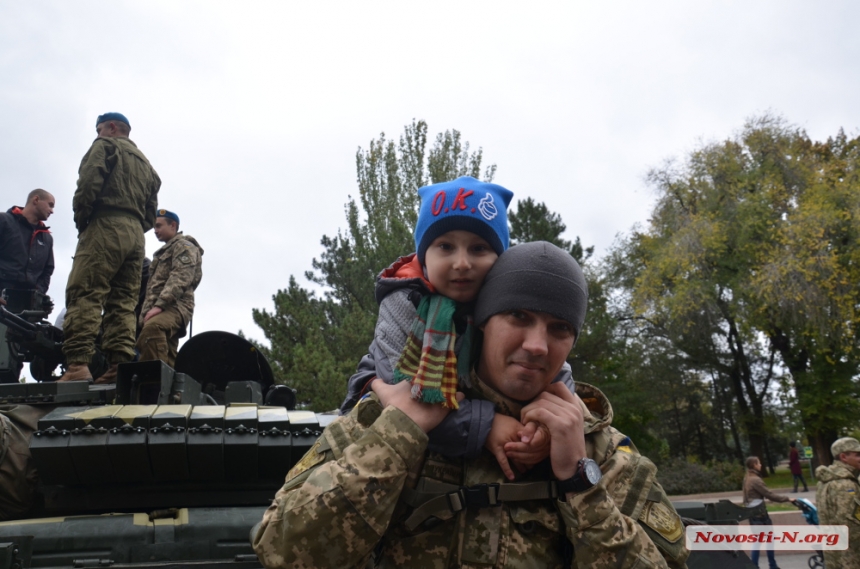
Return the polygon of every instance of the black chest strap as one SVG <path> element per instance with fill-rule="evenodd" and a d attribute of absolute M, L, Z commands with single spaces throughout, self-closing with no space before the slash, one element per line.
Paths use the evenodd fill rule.
<path fill-rule="evenodd" d="M 476 509 L 500 506 L 504 503 L 522 501 L 545 500 L 557 498 L 558 494 L 555 481 L 548 481 L 513 483 L 499 483 L 481 484 L 468 487 L 445 483 L 424 478 L 419 481 L 418 489 L 404 489 L 401 495 L 401 500 L 414 509 L 405 522 L 406 529 L 411 532 L 433 516 L 442 521 L 450 519 L 459 512 L 465 509 Z"/>

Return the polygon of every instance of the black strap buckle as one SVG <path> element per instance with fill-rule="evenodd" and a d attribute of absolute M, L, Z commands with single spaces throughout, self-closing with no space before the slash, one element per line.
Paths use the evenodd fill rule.
<path fill-rule="evenodd" d="M 459 490 L 466 508 L 477 509 L 491 507 L 498 507 L 502 504 L 498 499 L 500 485 L 497 483 L 484 483 L 469 487 L 463 487 Z"/>

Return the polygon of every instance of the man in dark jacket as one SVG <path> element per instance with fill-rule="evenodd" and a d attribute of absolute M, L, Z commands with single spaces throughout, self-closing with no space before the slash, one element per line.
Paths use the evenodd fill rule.
<path fill-rule="evenodd" d="M 96 125 L 98 136 L 82 160 L 73 204 L 74 218 L 80 236 L 66 290 L 66 313 L 63 325 L 65 338 L 63 349 L 68 367 L 60 381 L 92 379 L 89 364 L 96 348 L 95 343 L 100 327 L 104 330 L 101 348 L 110 365 L 106 382 L 115 375 L 118 364 L 134 359 L 135 329 L 135 307 L 138 301 L 144 252 L 144 233 L 154 226 L 160 179 L 146 157 L 128 137 L 131 129 L 127 118 L 119 113 L 107 113 L 98 117 Z"/>
<path fill-rule="evenodd" d="M 5 289 L 35 289 L 44 294 L 47 292 L 54 268 L 53 247 L 53 240 L 48 228 L 44 223 L 53 212 L 55 200 L 50 193 L 42 189 L 35 189 L 29 193 L 24 207 L 14 206 L 4 213 L 0 213 L 0 293 Z M 17 359 L 15 352 L 6 341 L 6 326 L 0 323 L 0 383 L 13 382 L 18 381 L 23 363 Z M 0 305 L 6 305 L 5 299 L 0 295 Z"/>
<path fill-rule="evenodd" d="M 34 288 L 43 294 L 47 293 L 54 267 L 53 248 L 53 240 L 49 229 L 44 223 L 53 212 L 55 203 L 54 196 L 41 188 L 31 191 L 23 208 L 14 206 L 4 213 L 0 214 L 0 289 L 9 288 Z"/>

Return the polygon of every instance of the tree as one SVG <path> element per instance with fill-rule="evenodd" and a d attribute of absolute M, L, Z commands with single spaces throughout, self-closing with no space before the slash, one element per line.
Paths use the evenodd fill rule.
<path fill-rule="evenodd" d="M 580 264 L 584 264 L 592 255 L 594 250 L 593 246 L 584 249 L 581 244 L 580 238 L 576 237 L 574 242 L 564 240 L 561 236 L 566 230 L 566 226 L 558 213 L 551 212 L 545 204 L 536 202 L 530 197 L 517 201 L 517 209 L 509 212 L 508 216 L 510 227 L 511 245 L 542 240 L 552 243 L 570 253 Z"/>
<path fill-rule="evenodd" d="M 767 432 L 766 408 L 780 382 L 789 382 L 796 396 L 807 432 L 821 460 L 829 463 L 828 440 L 857 422 L 857 283 L 859 278 L 860 190 L 857 175 L 858 143 L 841 134 L 825 143 L 812 143 L 804 132 L 769 114 L 750 120 L 735 138 L 697 148 L 681 165 L 671 162 L 650 172 L 647 179 L 657 192 L 657 202 L 646 231 L 635 231 L 617 250 L 615 270 L 625 274 L 630 310 L 650 336 L 664 339 L 684 355 L 686 367 L 714 380 L 716 393 L 731 392 L 740 430 L 747 436 L 752 454 L 764 457 Z"/>
<path fill-rule="evenodd" d="M 376 275 L 398 257 L 414 250 L 413 231 L 419 206 L 416 188 L 466 175 L 481 178 L 482 150 L 472 151 L 456 129 L 438 134 L 431 148 L 427 151 L 427 124 L 423 121 L 413 121 L 396 142 L 386 138 L 384 133 L 370 143 L 368 150 L 357 149 L 358 202 L 350 196 L 345 208 L 347 227 L 333 236 L 322 236 L 323 254 L 312 262 L 313 271 L 305 273 L 306 278 L 324 288 L 321 296 L 302 288 L 292 276 L 287 289 L 280 290 L 273 296 L 274 310 L 254 309 L 253 316 L 271 345 L 256 345 L 271 363 L 278 383 L 287 383 L 297 389 L 301 403 L 316 409 L 334 409 L 343 401 L 347 381 L 372 340 L 377 311 L 374 289 Z M 493 165 L 483 170 L 483 180 L 491 181 L 497 168 Z"/>

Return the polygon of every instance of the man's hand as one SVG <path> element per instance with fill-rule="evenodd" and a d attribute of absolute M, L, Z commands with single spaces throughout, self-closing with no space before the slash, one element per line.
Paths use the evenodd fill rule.
<path fill-rule="evenodd" d="M 567 480 L 575 474 L 579 460 L 586 457 L 582 410 L 578 403 L 578 397 L 573 394 L 561 383 L 553 383 L 531 403 L 522 409 L 521 420 L 525 423 L 533 421 L 547 427 L 550 439 L 550 457 L 554 475 L 559 480 Z"/>
<path fill-rule="evenodd" d="M 151 318 L 163 312 L 163 310 L 159 307 L 154 307 L 151 309 L 145 314 L 144 319 L 144 323 L 150 319 Z"/>
<path fill-rule="evenodd" d="M 520 433 L 523 429 L 523 425 L 518 420 L 500 413 L 496 413 L 493 419 L 492 426 L 484 445 L 496 458 L 506 477 L 510 480 L 514 480 L 515 476 L 508 459 L 506 452 L 506 445 L 515 443 L 520 441 Z"/>
<path fill-rule="evenodd" d="M 438 426 L 451 410 L 440 404 L 428 404 L 414 400 L 411 395 L 412 383 L 405 381 L 390 386 L 380 379 L 376 379 L 371 382 L 371 388 L 378 396 L 383 407 L 393 406 L 399 409 L 411 419 L 426 433 Z M 462 392 L 456 392 L 457 401 L 462 401 L 465 397 Z"/>
<path fill-rule="evenodd" d="M 550 455 L 550 434 L 548 428 L 533 421 L 527 423 L 518 433 L 518 440 L 506 443 L 504 449 L 506 456 L 514 462 L 518 469 L 522 472 L 541 462 Z"/>

